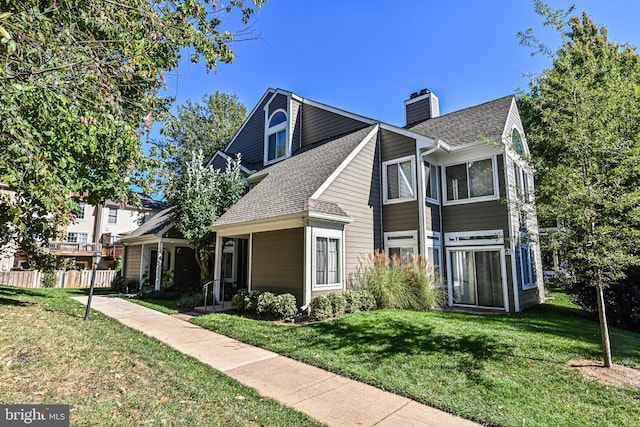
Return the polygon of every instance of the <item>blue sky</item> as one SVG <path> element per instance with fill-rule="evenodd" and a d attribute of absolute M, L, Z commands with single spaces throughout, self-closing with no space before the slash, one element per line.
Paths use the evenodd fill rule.
<path fill-rule="evenodd" d="M 183 59 L 178 71 L 167 77 L 167 94 L 176 97 L 178 104 L 188 100 L 199 101 L 205 93 L 222 92 L 236 94 L 250 111 L 268 87 L 277 87 L 293 91 L 300 96 L 396 125 L 403 125 L 403 102 L 414 91 L 429 87 L 439 98 L 441 113 L 446 113 L 504 96 L 527 86 L 528 79 L 522 73 L 537 73 L 551 64 L 547 58 L 531 57 L 528 49 L 520 46 L 516 33 L 532 26 L 538 35 L 557 47 L 558 38 L 542 26 L 542 19 L 536 15 L 530 0 L 467 1 L 463 0 L 436 1 L 420 0 L 391 1 L 365 0 L 269 0 L 253 19 L 253 29 L 261 34 L 261 39 L 235 43 L 233 47 L 237 57 L 233 64 L 220 66 L 216 72 L 206 73 L 203 65 L 193 65 Z M 597 24 L 608 26 L 610 40 L 638 45 L 640 41 L 640 2 L 633 0 L 578 0 L 574 2 L 562 0 L 547 0 L 552 8 L 565 8 L 575 3 L 577 12 L 587 11 Z M 240 22 L 226 21 L 222 25 L 231 30 L 241 28 Z"/>

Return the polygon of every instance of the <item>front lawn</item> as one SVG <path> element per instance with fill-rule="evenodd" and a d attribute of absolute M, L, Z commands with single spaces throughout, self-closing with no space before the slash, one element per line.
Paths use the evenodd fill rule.
<path fill-rule="evenodd" d="M 584 358 L 598 360 L 600 356 L 599 325 L 584 317 L 581 311 L 570 305 L 562 294 L 558 294 L 556 301 L 514 315 L 477 315 L 446 312 L 423 312 L 388 310 L 353 314 L 331 321 L 292 326 L 222 314 L 212 314 L 192 319 L 194 323 L 235 338 L 391 391 L 464 417 L 485 423 L 509 426 L 523 425 L 602 426 L 640 425 L 640 390 L 607 386 L 583 379 L 581 375 L 569 368 L 567 361 Z M 612 328 L 611 333 L 615 361 L 640 369 L 640 334 Z"/>
<path fill-rule="evenodd" d="M 83 321 L 85 307 L 68 297 L 85 294 L 87 290 L 43 289 L 25 289 L 0 286 L 0 404 L 26 404 L 30 403 L 69 404 L 71 408 L 71 425 L 165 426 L 260 426 L 312 426 L 321 425 L 306 415 L 262 397 L 254 390 L 244 386 L 216 370 L 93 310 L 89 322 Z"/>

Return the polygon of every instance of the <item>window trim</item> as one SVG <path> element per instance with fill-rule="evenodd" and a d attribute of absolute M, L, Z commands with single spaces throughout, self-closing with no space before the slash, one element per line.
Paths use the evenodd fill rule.
<path fill-rule="evenodd" d="M 412 248 L 414 256 L 419 256 L 418 247 L 418 230 L 407 230 L 409 231 L 389 232 L 384 232 L 384 247 L 386 256 L 390 258 L 389 250 L 391 247 L 404 248 Z"/>
<path fill-rule="evenodd" d="M 423 184 L 425 195 L 425 201 L 434 204 L 439 204 L 440 186 L 440 179 L 438 171 L 438 165 L 432 162 L 424 159 L 422 163 L 423 167 Z M 436 191 L 435 198 L 427 196 L 427 177 L 431 178 L 431 167 L 435 167 L 435 172 L 434 176 L 435 180 L 435 187 Z M 426 169 L 426 164 L 428 164 L 430 168 Z M 431 186 L 431 182 L 429 180 L 429 186 Z"/>
<path fill-rule="evenodd" d="M 494 230 L 480 230 L 465 232 L 453 232 L 445 233 L 445 241 L 447 247 L 454 246 L 468 246 L 491 245 L 504 245 L 504 231 L 500 229 Z M 465 240 L 457 240 L 459 239 L 467 239 Z"/>
<path fill-rule="evenodd" d="M 389 204 L 402 203 L 410 201 L 417 200 L 416 164 L 415 157 L 411 155 L 383 162 L 382 167 L 383 183 L 383 204 Z M 408 161 L 411 161 L 411 188 L 412 196 L 389 199 L 388 194 L 388 182 L 387 169 L 389 165 L 404 163 Z M 397 170 L 400 170 L 399 165 Z"/>
<path fill-rule="evenodd" d="M 535 248 L 528 239 L 529 237 L 526 232 L 520 232 L 520 243 L 518 246 L 518 253 L 520 268 L 520 284 L 522 290 L 528 290 L 537 288 L 537 273 L 536 258 L 535 256 L 536 252 Z M 522 255 L 524 250 L 528 252 L 529 262 L 526 267 Z M 532 281 L 527 283 L 525 280 L 525 266 Z"/>
<path fill-rule="evenodd" d="M 425 234 L 425 250 L 424 259 L 426 260 L 427 266 L 435 267 L 435 263 L 431 262 L 428 256 L 429 253 L 429 249 L 438 249 L 439 282 L 435 284 L 438 287 L 442 287 L 444 282 L 443 279 L 443 273 L 442 269 L 443 265 L 442 238 L 440 232 L 426 231 Z"/>
<path fill-rule="evenodd" d="M 494 200 L 498 200 L 500 198 L 499 187 L 498 164 L 496 155 L 495 155 L 448 164 L 441 166 L 441 189 L 443 197 L 443 205 L 456 205 L 474 203 Z M 456 166 L 465 164 L 467 168 L 467 188 L 469 188 L 469 176 L 468 172 L 470 163 L 482 161 L 491 159 L 493 172 L 493 194 L 491 195 L 475 197 L 471 197 L 455 200 L 448 200 L 447 184 L 448 186 L 446 171 L 448 167 Z"/>
<path fill-rule="evenodd" d="M 107 223 L 110 224 L 117 224 L 118 209 L 116 208 L 108 208 L 108 219 Z M 112 212 L 114 212 L 113 216 Z M 112 216 L 113 218 L 113 220 L 112 221 Z"/>
<path fill-rule="evenodd" d="M 76 219 L 85 219 L 86 213 L 86 206 L 87 206 L 85 202 L 79 202 L 79 212 L 77 216 L 76 215 Z"/>
<path fill-rule="evenodd" d="M 264 141 L 263 154 L 264 166 L 269 165 L 290 157 L 291 153 L 289 122 L 289 115 L 285 109 L 280 108 L 274 111 L 271 115 L 267 116 L 268 112 L 268 108 L 265 108 L 265 126 Z M 276 134 L 276 139 L 278 133 L 285 131 L 285 155 L 269 160 L 269 137 L 274 134 Z M 268 126 L 273 117 L 280 112 L 284 114 L 286 118 L 286 120 L 272 127 Z"/>
<path fill-rule="evenodd" d="M 319 228 L 314 227 L 312 233 L 312 237 L 311 241 L 312 247 L 311 261 L 312 291 L 337 290 L 343 290 L 345 281 L 345 258 L 344 235 L 342 230 Z M 339 251 L 337 259 L 338 263 L 337 269 L 338 273 L 338 283 L 320 284 L 317 283 L 317 238 L 338 239 L 338 251 Z"/>

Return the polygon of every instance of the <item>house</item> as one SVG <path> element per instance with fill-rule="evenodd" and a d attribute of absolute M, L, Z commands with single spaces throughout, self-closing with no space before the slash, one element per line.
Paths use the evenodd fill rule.
<path fill-rule="evenodd" d="M 171 281 L 178 287 L 187 288 L 200 287 L 200 269 L 196 261 L 194 250 L 189 247 L 189 243 L 180 232 L 172 221 L 171 214 L 174 208 L 170 207 L 163 210 L 131 233 L 121 238 L 120 242 L 124 245 L 124 260 L 122 273 L 124 277 L 139 282 L 141 287 L 146 284 L 156 290 L 160 290 L 162 285 L 169 286 Z"/>
<path fill-rule="evenodd" d="M 123 247 L 120 243 L 120 239 L 136 229 L 165 207 L 164 203 L 153 199 L 139 192 L 140 206 L 129 204 L 122 205 L 116 202 L 108 200 L 102 204 L 94 205 L 83 202 L 79 203 L 79 211 L 74 220 L 60 228 L 61 240 L 47 242 L 48 251 L 56 256 L 73 260 L 80 269 L 92 269 L 91 256 L 97 251 L 102 253 L 99 269 L 115 269 L 118 261 L 123 255 Z M 24 255 L 18 252 L 15 261 L 17 267 L 28 266 L 28 261 Z"/>

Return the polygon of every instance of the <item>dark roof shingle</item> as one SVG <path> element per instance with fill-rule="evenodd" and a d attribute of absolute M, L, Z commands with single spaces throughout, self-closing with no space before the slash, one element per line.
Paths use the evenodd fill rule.
<path fill-rule="evenodd" d="M 213 226 L 233 224 L 278 217 L 305 212 L 313 212 L 341 216 L 348 216 L 337 204 L 309 199 L 315 192 L 373 129 L 375 125 L 301 150 L 290 157 L 266 168 L 256 173 L 265 177 L 262 180 L 215 222 Z"/>
<path fill-rule="evenodd" d="M 483 137 L 500 140 L 504 126 L 505 126 L 513 99 L 513 94 L 501 98 L 424 121 L 407 129 L 411 131 L 430 138 L 439 139 L 451 146 L 458 146 L 474 142 Z"/>

